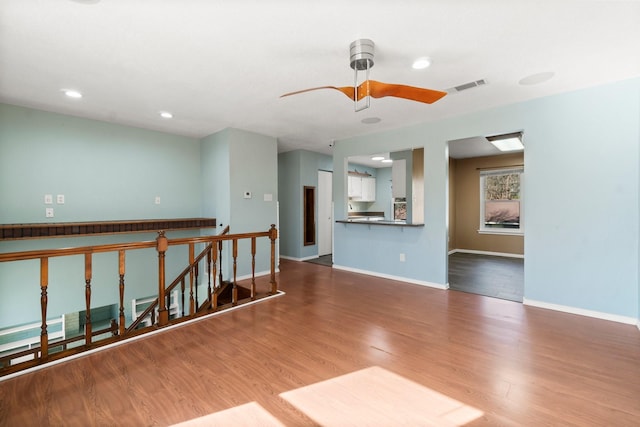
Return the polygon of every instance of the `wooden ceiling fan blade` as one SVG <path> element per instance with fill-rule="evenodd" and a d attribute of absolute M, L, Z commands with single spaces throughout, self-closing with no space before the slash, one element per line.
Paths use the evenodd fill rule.
<path fill-rule="evenodd" d="M 447 95 L 447 92 L 440 91 L 436 90 L 404 85 L 384 83 L 376 81 L 369 80 L 369 92 L 372 97 L 379 98 L 389 96 L 402 98 L 425 103 L 430 104 L 435 102 Z M 367 82 L 363 82 L 358 88 L 359 99 L 366 96 L 366 86 Z"/>
<path fill-rule="evenodd" d="M 312 91 L 324 89 L 332 89 L 337 90 L 343 93 L 348 97 L 353 100 L 355 95 L 355 88 L 350 86 L 346 87 L 326 86 L 319 86 L 321 87 L 316 87 L 297 91 L 284 94 L 279 97 L 284 97 Z"/>

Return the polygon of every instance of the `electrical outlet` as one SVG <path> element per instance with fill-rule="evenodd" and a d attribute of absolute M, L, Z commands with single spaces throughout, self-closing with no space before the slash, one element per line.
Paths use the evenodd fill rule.
<path fill-rule="evenodd" d="M 65 196 L 62 194 L 58 194 L 56 198 L 57 204 L 64 204 L 65 202 Z"/>
<path fill-rule="evenodd" d="M 157 206 L 158 205 L 161 203 L 161 199 L 160 196 L 156 196 L 154 202 Z"/>
<path fill-rule="evenodd" d="M 46 208 L 45 210 L 45 214 L 46 218 L 53 218 L 54 216 L 54 209 L 52 208 Z"/>
<path fill-rule="evenodd" d="M 399 258 L 400 258 L 400 262 L 404 262 L 406 261 L 406 257 L 404 253 L 400 253 Z"/>
<path fill-rule="evenodd" d="M 252 195 L 250 191 L 245 191 L 243 195 L 244 198 L 247 199 L 251 199 L 252 197 Z"/>

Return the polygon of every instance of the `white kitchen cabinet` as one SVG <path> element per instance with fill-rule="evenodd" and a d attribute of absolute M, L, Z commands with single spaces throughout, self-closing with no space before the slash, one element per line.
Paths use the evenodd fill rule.
<path fill-rule="evenodd" d="M 355 199 L 361 199 L 362 195 L 362 180 L 360 176 L 348 175 L 348 197 Z"/>
<path fill-rule="evenodd" d="M 376 179 L 373 177 L 363 177 L 355 175 L 348 175 L 348 197 L 354 201 L 371 202 L 375 201 L 376 195 Z"/>
<path fill-rule="evenodd" d="M 362 177 L 362 196 L 361 201 L 370 202 L 374 202 L 376 199 L 376 179 L 372 177 Z"/>

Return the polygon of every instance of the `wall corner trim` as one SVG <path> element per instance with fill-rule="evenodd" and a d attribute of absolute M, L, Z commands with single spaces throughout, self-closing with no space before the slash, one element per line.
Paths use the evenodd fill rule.
<path fill-rule="evenodd" d="M 557 311 L 584 316 L 631 325 L 637 325 L 640 330 L 640 319 L 630 317 L 595 311 L 574 307 L 555 304 L 523 298 L 523 304 L 529 306 Z"/>

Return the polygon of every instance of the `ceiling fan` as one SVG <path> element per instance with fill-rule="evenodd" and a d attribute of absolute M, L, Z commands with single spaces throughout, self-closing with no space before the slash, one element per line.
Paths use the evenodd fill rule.
<path fill-rule="evenodd" d="M 350 43 L 350 65 L 354 72 L 354 86 L 339 87 L 335 86 L 323 86 L 305 89 L 284 94 L 281 97 L 289 96 L 311 91 L 323 89 L 333 89 L 341 92 L 354 101 L 356 111 L 364 110 L 370 106 L 370 97 L 379 98 L 389 96 L 401 98 L 430 104 L 436 102 L 447 94 L 447 92 L 398 84 L 383 83 L 369 79 L 369 72 L 374 64 L 374 51 L 375 45 L 373 41 L 368 39 L 360 39 Z M 366 71 L 364 80 L 359 84 L 359 71 Z M 364 99 L 366 97 L 366 104 L 363 106 L 358 106 L 358 102 Z"/>

